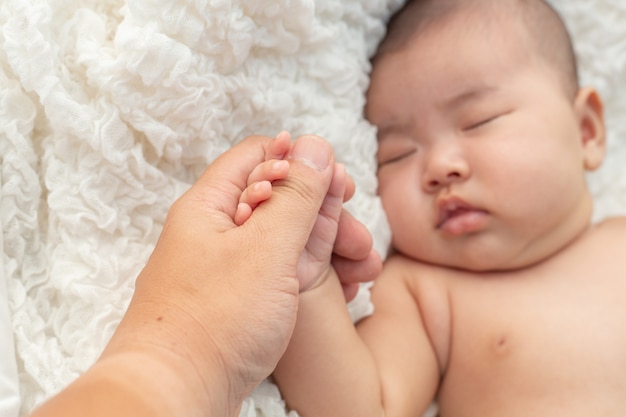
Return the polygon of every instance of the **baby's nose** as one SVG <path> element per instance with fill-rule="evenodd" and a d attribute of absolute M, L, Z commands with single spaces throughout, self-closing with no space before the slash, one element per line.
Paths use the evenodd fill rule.
<path fill-rule="evenodd" d="M 467 160 L 459 149 L 451 149 L 447 147 L 447 149 L 432 150 L 431 154 L 428 159 L 423 177 L 423 185 L 425 190 L 429 192 L 433 192 L 457 182 L 465 181 L 470 176 L 470 168 Z"/>

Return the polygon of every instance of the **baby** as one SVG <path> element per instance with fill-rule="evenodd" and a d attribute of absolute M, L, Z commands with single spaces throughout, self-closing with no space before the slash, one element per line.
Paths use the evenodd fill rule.
<path fill-rule="evenodd" d="M 567 31 L 557 13 L 542 0 L 412 0 L 395 16 L 373 62 L 366 117 L 378 127 L 379 192 L 392 229 L 393 252 L 372 289 L 373 315 L 352 326 L 329 255 L 313 288 L 301 294 L 298 318 L 292 341 L 273 375 L 290 407 L 304 417 L 420 416 L 434 399 L 438 401 L 441 417 L 625 416 L 626 403 L 626 219 L 617 218 L 591 225 L 592 202 L 584 171 L 598 168 L 604 156 L 605 138 L 602 103 L 595 89 L 578 87 L 575 58 Z M 253 205 L 270 196 L 271 188 L 260 198 L 249 198 Z M 243 192 L 243 222 L 248 200 Z M 258 173 L 250 184 L 264 182 Z M 270 181 L 281 177 L 265 173 Z"/>

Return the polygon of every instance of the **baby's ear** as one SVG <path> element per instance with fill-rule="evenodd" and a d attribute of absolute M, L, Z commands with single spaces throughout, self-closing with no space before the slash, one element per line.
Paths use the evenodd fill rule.
<path fill-rule="evenodd" d="M 606 139 L 606 135 L 603 111 L 603 103 L 597 91 L 592 88 L 583 88 L 578 91 L 575 101 L 575 108 L 579 123 L 583 148 L 584 166 L 586 170 L 596 170 L 601 164 L 605 153 Z"/>

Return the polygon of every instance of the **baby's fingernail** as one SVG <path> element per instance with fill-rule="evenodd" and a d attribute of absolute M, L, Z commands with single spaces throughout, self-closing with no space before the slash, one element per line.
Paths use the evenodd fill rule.
<path fill-rule="evenodd" d="M 331 153 L 329 147 L 322 138 L 311 136 L 307 136 L 296 140 L 290 153 L 290 158 L 292 159 L 299 160 L 317 170 L 324 171 L 329 166 L 331 159 Z"/>
<path fill-rule="evenodd" d="M 272 170 L 277 171 L 281 171 L 285 169 L 288 169 L 289 165 L 288 161 L 284 160 L 280 160 L 275 162 L 272 164 Z"/>
<path fill-rule="evenodd" d="M 279 140 L 285 138 L 289 138 L 288 140 L 290 140 L 290 133 L 288 131 L 282 130 L 284 131 L 279 132 L 274 139 L 275 140 Z"/>

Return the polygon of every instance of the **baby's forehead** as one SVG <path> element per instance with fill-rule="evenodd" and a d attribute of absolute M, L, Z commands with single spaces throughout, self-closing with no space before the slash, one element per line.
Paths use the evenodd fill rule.
<path fill-rule="evenodd" d="M 498 8 L 488 7 L 480 8 L 461 7 L 453 12 L 427 22 L 420 31 L 414 32 L 414 37 L 427 36 L 432 38 L 441 37 L 442 32 L 452 33 L 452 39 L 462 39 L 467 36 L 471 35 L 472 39 L 479 42 L 483 41 L 487 43 L 506 42 L 508 48 L 519 50 L 523 47 L 528 51 L 532 51 L 530 31 L 524 25 L 523 19 L 515 16 L 511 13 L 497 12 Z M 451 39 L 444 36 L 443 39 Z"/>
<path fill-rule="evenodd" d="M 443 42 L 442 31 L 458 34 L 457 39 L 470 32 L 484 36 L 486 41 L 492 39 L 510 43 L 509 47 L 541 59 L 558 72 L 569 95 L 575 95 L 578 88 L 578 78 L 576 60 L 570 37 L 564 22 L 558 13 L 543 0 L 411 0 L 390 20 L 387 34 L 373 59 L 374 66 L 380 58 L 390 52 L 401 51 L 421 39 L 436 42 Z"/>
<path fill-rule="evenodd" d="M 399 21 L 394 24 L 406 25 L 405 30 L 398 26 L 392 27 L 389 40 L 395 44 L 384 46 L 373 61 L 375 73 L 386 73 L 399 71 L 411 73 L 413 77 L 423 78 L 432 73 L 431 68 L 438 68 L 447 73 L 456 71 L 460 79 L 481 77 L 494 66 L 534 61 L 532 47 L 525 32 L 521 29 L 521 25 L 509 21 L 519 20 L 509 14 L 499 19 L 494 12 L 487 14 L 477 8 L 459 6 L 453 9 L 430 13 L 425 17 L 418 15 L 417 20 L 409 20 Z M 408 17 L 417 10 L 406 10 Z M 458 73 L 459 61 L 463 70 Z M 385 65 L 390 61 L 396 64 Z M 401 57 L 396 60 L 390 57 Z"/>
<path fill-rule="evenodd" d="M 425 1 L 414 0 L 409 2 L 406 7 L 402 10 L 390 21 L 387 36 L 381 44 L 378 52 L 388 49 L 400 49 L 417 38 L 434 36 L 443 31 L 451 31 L 460 33 L 469 32 L 480 33 L 487 37 L 507 35 L 517 35 L 520 40 L 527 38 L 530 31 L 524 24 L 524 20 L 510 4 L 518 2 L 507 0 L 476 0 L 454 1 L 449 0 Z"/>

